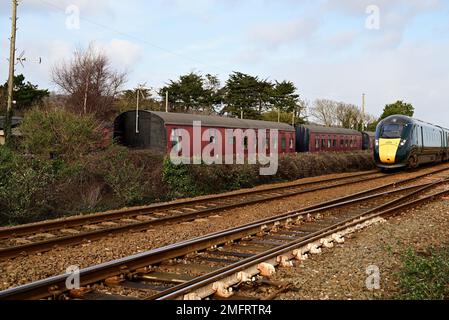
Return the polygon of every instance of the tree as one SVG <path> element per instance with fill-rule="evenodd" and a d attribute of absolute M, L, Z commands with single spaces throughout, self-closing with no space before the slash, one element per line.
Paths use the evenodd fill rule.
<path fill-rule="evenodd" d="M 337 103 L 335 117 L 337 121 L 337 125 L 344 128 L 350 129 L 354 129 L 359 130 L 362 124 L 362 114 L 360 110 L 357 106 L 340 102 L 341 103 Z"/>
<path fill-rule="evenodd" d="M 270 103 L 273 86 L 269 81 L 262 81 L 257 77 L 237 72 L 233 72 L 227 81 L 224 90 L 224 99 L 226 106 L 222 112 L 223 113 L 228 113 L 235 116 L 240 117 L 242 112 L 243 112 L 245 119 L 261 119 L 263 112 Z"/>
<path fill-rule="evenodd" d="M 216 76 L 208 75 L 204 76 L 194 73 L 188 73 L 190 74 L 180 76 L 179 80 L 175 81 L 171 80 L 169 84 L 161 89 L 159 93 L 162 99 L 165 99 L 167 90 L 169 93 L 169 102 L 171 105 L 172 111 L 179 112 L 203 111 L 214 112 L 214 106 L 221 102 L 220 95 L 220 82 Z"/>
<path fill-rule="evenodd" d="M 16 103 L 14 109 L 20 112 L 24 112 L 28 110 L 32 107 L 42 104 L 43 100 L 50 95 L 49 90 L 40 90 L 37 85 L 33 85 L 33 84 L 29 82 L 25 82 L 25 78 L 23 74 L 21 74 L 14 77 L 14 100 Z M 0 86 L 0 91 L 1 101 L 6 101 L 8 84 L 7 82 L 2 86 Z M 2 110 L 6 106 L 2 104 Z"/>
<path fill-rule="evenodd" d="M 310 110 L 311 115 L 320 123 L 328 127 L 335 125 L 337 123 L 336 116 L 337 109 L 338 103 L 334 101 L 325 99 L 319 99 L 314 102 L 314 106 Z"/>
<path fill-rule="evenodd" d="M 73 59 L 69 62 L 63 62 L 53 68 L 52 75 L 53 81 L 67 97 L 66 102 L 66 107 L 76 114 L 82 115 L 93 114 L 97 119 L 104 120 L 108 120 L 113 113 L 113 103 L 122 86 L 126 81 L 126 73 L 114 71 L 110 60 L 105 53 L 97 51 L 91 43 L 87 50 L 79 49 L 75 51 Z"/>
<path fill-rule="evenodd" d="M 403 102 L 404 101 L 397 101 L 397 102 L 385 106 L 383 113 L 380 118 L 380 120 L 382 120 L 390 116 L 395 115 L 405 115 L 413 118 L 415 109 L 414 108 L 411 104 Z"/>
<path fill-rule="evenodd" d="M 130 90 L 125 90 L 120 93 L 116 99 L 115 104 L 115 108 L 118 113 L 121 113 L 132 110 L 135 110 L 137 106 L 137 98 L 138 90 L 140 90 L 139 108 L 142 110 L 161 111 L 165 110 L 165 107 L 162 102 L 155 99 L 153 97 L 150 89 L 143 88 L 139 89 L 137 88 Z"/>

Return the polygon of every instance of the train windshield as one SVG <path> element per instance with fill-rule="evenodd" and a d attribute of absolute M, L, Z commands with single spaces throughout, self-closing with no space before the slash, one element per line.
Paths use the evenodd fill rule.
<path fill-rule="evenodd" d="M 382 129 L 381 132 L 381 138 L 394 139 L 398 139 L 402 137 L 402 134 L 404 129 L 404 125 L 400 124 L 385 124 Z"/>

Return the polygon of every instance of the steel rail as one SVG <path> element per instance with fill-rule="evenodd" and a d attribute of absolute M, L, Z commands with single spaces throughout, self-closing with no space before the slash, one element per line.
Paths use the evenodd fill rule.
<path fill-rule="evenodd" d="M 275 195 L 228 204 L 187 213 L 140 222 L 127 224 L 115 227 L 109 227 L 97 230 L 67 236 L 57 237 L 50 239 L 38 241 L 23 245 L 0 248 L 0 259 L 14 258 L 22 254 L 27 254 L 35 252 L 42 252 L 51 250 L 58 246 L 64 246 L 77 244 L 89 240 L 96 240 L 114 234 L 129 232 L 136 232 L 148 229 L 150 227 L 154 227 L 171 223 L 178 223 L 190 221 L 209 216 L 214 213 L 220 212 L 246 206 L 275 200 L 318 191 L 326 190 L 342 186 L 359 183 L 364 181 L 359 180 L 355 181 L 345 182 L 336 185 L 326 186 L 297 191 L 293 191 L 285 194 Z M 370 179 L 374 180 L 386 177 L 384 175 Z"/>
<path fill-rule="evenodd" d="M 16 257 L 20 255 L 48 251 L 60 246 L 65 246 L 78 244 L 88 240 L 93 241 L 116 234 L 131 232 L 137 232 L 145 230 L 149 228 L 172 223 L 192 221 L 196 219 L 206 217 L 214 213 L 228 210 L 249 205 L 261 203 L 308 193 L 335 188 L 347 185 L 361 183 L 361 180 L 357 180 L 303 190 L 289 192 L 285 194 L 274 195 L 218 206 L 213 207 L 193 212 L 180 214 L 141 222 L 129 223 L 115 227 L 110 227 L 102 228 L 97 230 L 64 236 L 57 236 L 50 239 L 37 241 L 27 244 L 0 248 L 0 260 Z M 370 176 L 377 173 L 369 170 L 369 172 L 355 174 L 337 178 L 330 180 L 313 181 L 294 185 L 275 187 L 274 189 L 251 190 L 237 194 L 221 196 L 214 196 L 214 198 L 224 197 L 225 198 L 240 197 L 245 195 L 252 194 L 272 192 L 276 190 L 292 188 L 327 182 L 339 181 L 347 179 Z M 49 230 L 44 231 L 49 232 L 56 230 L 56 227 L 63 223 L 65 228 L 76 227 L 72 224 L 67 224 L 67 221 L 71 221 L 77 225 L 83 221 L 87 224 L 91 224 L 98 221 L 92 221 L 96 219 L 112 219 L 118 214 L 129 216 L 131 214 L 124 211 L 84 217 L 80 217 L 70 218 L 64 221 L 58 221 L 46 222 L 54 226 Z M 449 168 L 443 167 L 420 175 L 366 191 L 348 197 L 348 199 L 402 183 L 409 181 L 413 181 L 425 176 L 431 175 L 448 170 Z M 26 226 L 11 228 L 13 229 L 0 230 L 0 234 L 9 230 L 14 232 L 11 236 L 16 236 L 25 234 L 31 230 L 28 228 L 35 228 L 37 225 L 26 225 Z M 174 204 L 176 207 L 181 206 L 185 206 L 189 203 L 200 203 L 212 200 L 208 198 L 206 199 L 192 200 L 179 204 Z M 167 211 L 173 204 L 164 204 L 151 207 L 153 212 L 158 210 L 165 206 Z M 381 179 L 385 177 L 383 174 L 377 177 L 371 178 L 371 180 Z M 144 210 L 143 209 L 130 209 L 133 215 L 137 214 L 135 210 Z M 313 208 L 323 204 L 319 204 L 305 209 Z M 44 224 L 40 224 L 39 228 L 43 228 Z M 335 203 L 335 200 L 328 202 L 329 203 Z"/>
<path fill-rule="evenodd" d="M 367 176 L 381 173 L 375 170 L 326 180 L 321 180 L 305 182 L 283 186 L 277 186 L 265 189 L 253 190 L 245 190 L 238 193 L 223 195 L 215 195 L 200 199 L 193 199 L 181 201 L 174 203 L 170 203 L 156 204 L 143 207 L 132 208 L 128 208 L 116 211 L 79 216 L 58 220 L 48 221 L 0 229 L 0 239 L 10 238 L 12 236 L 16 237 L 44 231 L 52 231 L 60 229 L 85 225 L 90 224 L 142 215 L 150 214 L 157 211 L 175 209 L 180 207 L 212 201 L 222 200 L 250 195 L 260 193 L 273 192 L 294 187 L 306 186 L 315 184 L 331 182 L 354 178 Z"/>
<path fill-rule="evenodd" d="M 437 197 L 448 194 L 449 190 L 445 190 L 431 195 L 404 203 L 375 214 L 369 213 L 363 213 L 357 216 L 345 220 L 301 238 L 300 238 L 289 243 L 248 258 L 226 267 L 222 268 L 204 276 L 192 280 L 167 290 L 150 298 L 156 300 L 166 300 L 175 299 L 185 295 L 195 290 L 202 288 L 215 282 L 261 263 L 268 261 L 281 255 L 315 242 L 347 229 L 364 223 L 377 217 L 393 214 L 412 206 L 422 204 Z M 436 183 L 438 184 L 447 182 L 448 180 Z"/>
<path fill-rule="evenodd" d="M 144 253 L 87 268 L 80 271 L 80 278 L 83 286 L 102 281 L 108 278 L 122 274 L 130 274 L 139 269 L 147 266 L 156 264 L 166 260 L 183 256 L 190 252 L 194 252 L 204 250 L 210 247 L 237 240 L 259 232 L 262 226 L 266 226 L 270 225 L 275 226 L 284 221 L 302 216 L 309 212 L 303 212 L 266 221 L 258 222 L 251 225 L 226 230 L 220 233 L 210 235 L 171 245 Z M 60 275 L 15 288 L 10 289 L 0 292 L 0 299 L 41 299 L 59 295 L 65 292 L 65 282 L 68 275 Z M 394 205 L 407 199 L 442 182 L 428 184 L 414 191 L 399 199 L 394 200 L 370 210 L 370 212 L 374 212 L 391 205 Z M 326 210 L 330 208 L 342 206 L 338 204 L 327 206 Z M 407 188 L 415 190 L 417 186 Z M 354 200 L 353 203 L 366 200 Z M 318 209 L 310 212 L 316 212 L 321 211 Z"/>

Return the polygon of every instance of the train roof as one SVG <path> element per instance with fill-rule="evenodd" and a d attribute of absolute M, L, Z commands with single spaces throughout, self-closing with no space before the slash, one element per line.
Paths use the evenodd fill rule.
<path fill-rule="evenodd" d="M 200 121 L 204 127 L 228 128 L 247 129 L 277 129 L 283 131 L 295 131 L 294 127 L 284 123 L 271 122 L 267 121 L 251 120 L 231 118 L 216 116 L 210 116 L 176 113 L 172 113 L 149 111 L 142 111 L 144 112 L 148 112 L 161 118 L 165 124 L 174 125 L 179 125 L 192 126 L 194 121 Z"/>
<path fill-rule="evenodd" d="M 339 127 L 328 127 L 316 125 L 303 125 L 303 127 L 307 129 L 312 133 L 333 134 L 355 135 L 361 135 L 361 133 L 360 132 L 356 130 L 343 128 Z"/>
<path fill-rule="evenodd" d="M 23 120 L 23 118 L 19 117 L 12 117 L 11 124 L 13 128 L 19 126 Z M 5 122 L 5 118 L 4 116 L 0 116 L 0 130 L 3 130 L 4 128 Z"/>
<path fill-rule="evenodd" d="M 437 125 L 427 122 L 417 119 L 408 116 L 402 115 L 392 115 L 382 120 L 382 122 L 385 121 L 390 121 L 406 123 L 419 123 L 423 125 L 425 124 L 426 125 L 436 127 L 444 130 L 449 131 L 449 129 L 445 128 L 441 126 Z"/>
<path fill-rule="evenodd" d="M 374 132 L 365 131 L 361 133 L 365 134 L 369 135 L 367 136 L 375 137 L 376 133 Z"/>

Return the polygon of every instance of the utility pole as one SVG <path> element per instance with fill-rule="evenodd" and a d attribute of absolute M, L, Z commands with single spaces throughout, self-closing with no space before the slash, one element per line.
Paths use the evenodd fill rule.
<path fill-rule="evenodd" d="M 169 99 L 168 101 L 169 97 L 169 92 L 167 89 L 166 94 L 166 113 L 170 112 L 169 111 Z"/>
<path fill-rule="evenodd" d="M 11 28 L 10 49 L 9 68 L 8 91 L 8 99 L 6 116 L 5 121 L 5 126 L 4 131 L 6 144 L 10 146 L 12 134 L 11 126 L 12 118 L 13 96 L 14 83 L 15 55 L 16 34 L 17 16 L 17 12 L 18 0 L 12 0 L 12 24 Z"/>
<path fill-rule="evenodd" d="M 362 131 L 366 130 L 365 129 L 365 99 L 366 95 L 367 94 L 363 93 L 362 98 Z"/>
<path fill-rule="evenodd" d="M 282 122 L 280 121 L 281 119 L 281 109 L 282 108 L 278 107 L 278 123 Z"/>
<path fill-rule="evenodd" d="M 84 102 L 83 107 L 84 115 L 88 114 L 87 113 L 87 103 L 88 95 L 89 85 L 90 77 L 87 77 L 86 82 L 85 92 L 84 97 Z"/>
<path fill-rule="evenodd" d="M 142 99 L 145 99 L 145 97 L 143 93 L 143 89 L 145 88 L 145 84 L 141 85 L 139 85 L 137 89 L 137 95 L 136 114 L 136 134 L 138 134 L 140 133 L 139 126 L 139 119 L 140 101 L 140 96 L 142 96 Z"/>

